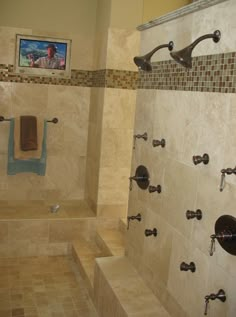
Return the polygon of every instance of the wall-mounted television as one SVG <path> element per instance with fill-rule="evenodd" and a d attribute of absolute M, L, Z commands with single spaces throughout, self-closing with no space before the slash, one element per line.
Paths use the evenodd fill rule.
<path fill-rule="evenodd" d="M 46 37 L 16 34 L 16 49 L 14 71 L 16 73 L 28 75 L 43 76 L 47 76 L 63 78 L 69 78 L 71 70 L 70 68 L 71 48 L 71 40 L 69 39 L 50 38 Z"/>

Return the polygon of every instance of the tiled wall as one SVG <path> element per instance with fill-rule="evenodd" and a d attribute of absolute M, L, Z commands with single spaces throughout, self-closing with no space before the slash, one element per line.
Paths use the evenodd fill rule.
<path fill-rule="evenodd" d="M 59 81 L 55 82 L 49 78 L 34 78 L 17 76 L 12 74 L 15 50 L 15 34 L 32 34 L 33 30 L 13 28 L 0 27 L 1 54 L 0 61 L 1 65 L 0 74 L 0 114 L 7 118 L 28 114 L 29 115 L 34 115 L 49 119 L 57 117 L 59 120 L 58 124 L 48 124 L 47 151 L 47 163 L 46 174 L 44 177 L 29 173 L 18 174 L 13 176 L 7 176 L 7 166 L 9 123 L 3 121 L 0 125 L 1 138 L 0 139 L 0 199 L 5 200 L 24 200 L 51 199 L 56 201 L 58 199 L 83 199 L 85 187 L 85 173 L 87 150 L 87 141 L 90 95 L 90 87 L 83 85 L 78 86 L 68 85 Z M 80 82 L 81 74 L 88 73 L 81 71 L 73 75 L 72 81 Z M 49 35 L 61 38 L 62 35 L 56 33 Z M 70 38 L 75 39 L 76 35 L 71 34 Z M 73 52 L 72 54 L 72 61 L 74 60 Z M 72 62 L 72 66 L 77 64 Z M 83 64 L 87 65 L 86 60 Z M 43 35 L 47 36 L 44 31 Z M 36 32 L 33 34 L 40 34 Z"/>
<path fill-rule="evenodd" d="M 229 53 L 236 51 L 236 42 L 228 28 L 236 29 L 236 24 L 233 12 L 236 10 L 236 2 L 231 0 L 142 32 L 141 50 L 143 54 L 160 43 L 164 43 L 172 39 L 176 45 L 177 50 L 186 46 L 199 36 L 219 29 L 223 36 L 218 44 L 205 40 L 194 49 L 194 67 L 202 68 L 202 75 L 195 75 L 196 70 L 187 71 L 169 61 L 169 52 L 158 52 L 154 57 L 155 74 L 143 74 L 140 83 L 140 88 L 137 93 L 137 98 L 134 133 L 148 133 L 148 141 L 137 140 L 136 148 L 133 152 L 132 175 L 138 165 L 146 165 L 150 174 L 150 185 L 162 185 L 162 194 L 150 193 L 137 187 L 136 182 L 129 196 L 129 215 L 142 214 L 141 223 L 132 221 L 127 232 L 126 253 L 141 275 L 173 317 L 198 317 L 204 315 L 205 296 L 211 293 L 217 293 L 220 288 L 225 290 L 227 298 L 225 304 L 217 300 L 209 302 L 208 317 L 234 317 L 236 310 L 234 295 L 236 291 L 236 257 L 226 253 L 216 241 L 216 250 L 213 256 L 209 256 L 210 235 L 214 233 L 215 221 L 222 215 L 227 214 L 236 217 L 235 203 L 236 189 L 236 180 L 235 175 L 226 176 L 226 185 L 223 193 L 219 191 L 221 168 L 235 167 L 236 145 L 234 136 L 236 127 L 236 96 L 229 83 L 234 84 L 234 54 Z M 208 165 L 201 164 L 194 166 L 192 159 L 192 155 L 202 155 L 207 152 L 211 158 Z M 203 214 L 202 220 L 186 220 L 185 211 L 201 209 Z M 196 273 L 180 271 L 180 265 L 183 261 L 187 263 L 196 262 Z M 166 139 L 166 148 L 152 147 L 152 139 Z M 159 231 L 157 237 L 145 237 L 143 230 L 155 228 Z M 211 55 L 210 60 L 202 55 Z M 213 71 L 223 71 L 221 75 Z M 222 68 L 222 56 L 225 63 Z M 217 69 L 209 70 L 214 65 Z M 207 64 L 214 60 L 215 64 Z M 160 77 L 165 80 L 161 82 Z"/>
<path fill-rule="evenodd" d="M 161 62 L 154 62 L 152 65 L 154 70 L 149 74 L 141 71 L 138 84 L 138 88 L 145 89 L 183 90 L 209 92 L 236 93 L 236 52 L 226 53 L 212 55 L 207 55 L 194 57 L 192 61 L 192 69 L 185 69 L 174 61 L 169 60 Z"/>
<path fill-rule="evenodd" d="M 96 213 L 100 216 L 121 217 L 127 215 L 128 193 L 128 179 L 130 175 L 134 112 L 136 100 L 136 91 L 138 74 L 135 66 L 132 60 L 134 55 L 137 54 L 139 45 L 139 35 L 138 31 L 109 28 L 107 33 L 103 35 L 108 37 L 103 41 L 104 45 L 101 50 L 106 57 L 105 61 L 99 63 L 99 67 L 104 70 L 95 72 L 94 88 L 92 88 L 89 127 L 87 169 L 87 183 L 86 187 L 87 197 Z"/>

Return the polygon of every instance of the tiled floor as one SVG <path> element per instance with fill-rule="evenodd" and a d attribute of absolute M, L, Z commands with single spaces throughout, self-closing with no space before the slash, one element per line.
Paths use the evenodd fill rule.
<path fill-rule="evenodd" d="M 97 317 L 97 314 L 84 286 L 83 281 L 78 272 L 73 262 L 69 257 L 56 256 L 54 257 L 36 257 L 0 259 L 0 317 Z"/>

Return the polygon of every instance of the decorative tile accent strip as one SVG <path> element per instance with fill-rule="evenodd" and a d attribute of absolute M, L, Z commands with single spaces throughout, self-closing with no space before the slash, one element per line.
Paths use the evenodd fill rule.
<path fill-rule="evenodd" d="M 110 69 L 93 71 L 79 70 L 71 70 L 71 78 L 67 79 L 49 77 L 37 76 L 33 76 L 17 74 L 13 73 L 13 65 L 0 64 L 0 81 L 6 82 L 27 83 L 44 84 L 61 85 L 72 86 L 95 87 L 104 87 L 126 89 L 130 89 L 132 90 L 137 88 L 138 72 L 121 70 L 116 70 Z"/>
<path fill-rule="evenodd" d="M 175 90 L 183 90 L 194 91 L 211 92 L 232 93 L 236 93 L 236 52 L 230 53 L 194 57 L 192 61 L 193 69 L 187 69 L 171 60 L 152 63 L 153 69 L 151 73 L 140 71 L 139 76 L 138 89 L 152 89 Z"/>
<path fill-rule="evenodd" d="M 105 75 L 105 87 L 111 88 L 115 88 L 126 89 L 126 87 L 129 87 L 129 89 L 137 89 L 138 76 L 138 72 L 128 71 L 124 71 L 107 69 Z"/>
<path fill-rule="evenodd" d="M 217 4 L 222 2 L 229 1 L 227 0 L 197 0 L 192 3 L 181 8 L 171 12 L 158 18 L 141 25 L 137 27 L 137 30 L 142 31 L 153 27 L 164 23 L 175 19 L 186 15 L 206 8 Z"/>
<path fill-rule="evenodd" d="M 175 90 L 183 90 L 209 92 L 236 93 L 236 52 L 229 53 L 194 57 L 192 61 L 193 69 L 187 69 L 171 60 L 152 63 L 153 68 L 152 72 L 138 72 L 109 69 L 93 71 L 79 70 L 72 70 L 71 79 L 66 79 L 47 77 L 30 76 L 15 74 L 13 72 L 13 65 L 0 64 L 0 81 L 6 82 L 27 83 L 58 85 L 90 87 L 101 87 L 125 89 L 135 90 L 136 89 L 152 89 Z"/>

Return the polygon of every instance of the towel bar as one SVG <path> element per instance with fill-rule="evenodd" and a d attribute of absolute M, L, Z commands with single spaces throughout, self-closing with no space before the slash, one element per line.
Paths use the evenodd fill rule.
<path fill-rule="evenodd" d="M 3 121 L 11 121 L 11 119 L 6 119 L 2 116 L 0 116 L 0 122 Z"/>
<path fill-rule="evenodd" d="M 57 122 L 58 124 L 58 119 L 56 118 L 51 119 L 53 120 L 47 120 L 47 122 L 56 124 Z M 11 119 L 7 119 L 2 116 L 0 116 L 0 122 L 3 121 L 11 121 Z"/>

